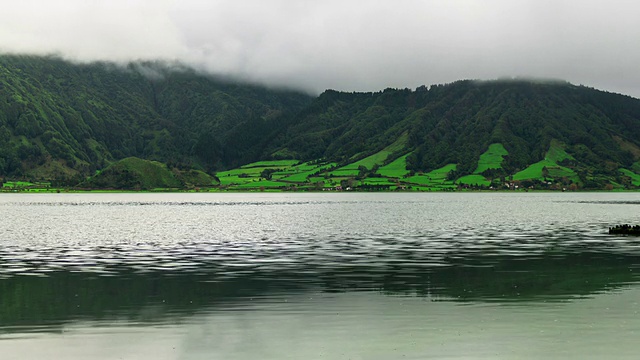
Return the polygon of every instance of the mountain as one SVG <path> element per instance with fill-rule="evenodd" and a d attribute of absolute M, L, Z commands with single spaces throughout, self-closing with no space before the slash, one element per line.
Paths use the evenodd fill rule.
<path fill-rule="evenodd" d="M 54 58 L 22 56 L 0 56 L 0 175 L 6 179 L 43 180 L 117 188 L 135 182 L 134 188 L 172 187 L 176 184 L 109 178 L 107 168 L 121 160 L 133 157 L 165 164 L 167 171 L 183 172 L 192 169 L 218 175 L 221 187 L 246 189 L 259 188 L 315 188 L 344 186 L 368 189 L 399 188 L 430 189 L 509 186 L 600 189 L 607 188 L 634 188 L 640 186 L 640 100 L 567 83 L 517 80 L 491 81 L 461 81 L 444 85 L 363 93 L 351 93 L 328 90 L 316 97 L 293 91 L 272 89 L 209 76 L 172 63 L 132 63 L 124 67 L 106 63 L 74 64 Z M 181 179 L 179 184 L 195 184 Z"/>
<path fill-rule="evenodd" d="M 27 56 L 0 56 L 0 174 L 7 176 L 25 176 L 37 178 L 52 178 L 91 174 L 114 161 L 132 156 L 169 163 L 175 166 L 195 166 L 210 171 L 216 168 L 237 165 L 260 156 L 262 148 L 269 138 L 263 135 L 277 130 L 281 121 L 304 108 L 313 99 L 308 95 L 291 91 L 277 90 L 205 76 L 183 67 L 159 63 L 137 63 L 122 67 L 107 63 L 73 64 L 59 59 Z"/>
<path fill-rule="evenodd" d="M 455 164 L 451 177 L 459 179 L 466 174 L 489 178 L 514 176 L 524 181 L 531 167 L 564 173 L 578 183 L 595 188 L 606 185 L 606 178 L 629 182 L 621 177 L 620 169 L 636 169 L 631 172 L 637 174 L 640 151 L 640 100 L 561 82 L 507 81 L 460 81 L 452 84 L 418 88 L 414 91 L 390 89 L 375 93 L 343 93 L 332 91 L 325 92 L 303 111 L 289 128 L 282 146 L 286 151 L 303 159 L 326 158 L 346 162 L 361 159 L 380 151 L 405 136 L 406 141 L 378 165 L 383 166 L 406 154 L 406 168 L 415 172 L 427 172 Z M 483 155 L 494 158 L 492 163 L 479 168 Z M 499 158 L 491 152 L 497 149 L 501 154 Z"/>
<path fill-rule="evenodd" d="M 503 143 L 510 154 L 504 165 L 511 169 L 523 168 L 543 158 L 554 139 L 566 145 L 569 151 L 588 164 L 604 164 L 608 161 L 629 165 L 640 153 L 640 101 L 626 96 L 611 94 L 565 83 L 537 83 L 522 81 L 507 81 L 485 82 L 462 81 L 452 84 L 418 89 L 417 91 L 388 89 L 379 93 L 351 94 L 329 91 L 324 93 L 302 113 L 302 119 L 288 131 L 292 139 L 285 144 L 290 151 L 301 154 L 302 158 L 348 156 L 386 146 L 405 133 L 410 134 L 405 149 L 415 151 L 410 158 L 411 168 L 418 170 L 428 170 L 452 163 L 458 163 L 462 173 L 472 172 L 478 158 L 492 143 Z"/>

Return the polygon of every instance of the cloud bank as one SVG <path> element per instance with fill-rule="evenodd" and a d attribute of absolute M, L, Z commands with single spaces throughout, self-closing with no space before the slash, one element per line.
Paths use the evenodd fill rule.
<path fill-rule="evenodd" d="M 504 77 L 535 77 L 559 79 L 640 97 L 640 48 L 637 44 L 640 34 L 637 16 L 640 12 L 640 3 L 631 1 L 505 0 L 441 0 L 358 1 L 354 0 L 247 0 L 237 1 L 215 0 L 4 0 L 0 17 L 0 53 L 56 54 L 75 61 L 104 60 L 122 62 L 134 60 L 157 60 L 180 61 L 205 71 L 276 86 L 294 87 L 317 93 L 328 88 L 349 91 L 371 91 L 390 87 L 411 88 L 424 84 L 444 83 L 462 79 L 490 79 Z"/>

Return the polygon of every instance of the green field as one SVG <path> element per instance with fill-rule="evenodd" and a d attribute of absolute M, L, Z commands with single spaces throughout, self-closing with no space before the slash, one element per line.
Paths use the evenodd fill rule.
<path fill-rule="evenodd" d="M 238 185 L 248 183 L 250 183 L 257 179 L 257 177 L 240 177 L 236 175 L 229 175 L 225 176 L 218 176 L 221 185 L 225 186 L 234 185 Z"/>
<path fill-rule="evenodd" d="M 453 181 L 447 180 L 448 173 L 457 169 L 457 164 L 449 164 L 421 175 L 415 175 L 402 180 L 409 184 L 414 188 L 431 191 L 435 190 L 456 188 L 456 186 Z M 414 186 L 418 184 L 418 187 Z"/>
<path fill-rule="evenodd" d="M 310 165 L 308 162 L 299 166 L 292 168 L 293 171 L 292 174 L 282 178 L 281 181 L 302 183 L 307 181 L 309 177 L 313 176 L 314 174 L 319 172 L 321 173 L 327 170 L 336 166 L 338 164 L 334 163 L 322 164 Z"/>
<path fill-rule="evenodd" d="M 400 157 L 388 164 L 379 168 L 377 173 L 383 176 L 393 178 L 402 178 L 410 172 L 406 168 L 406 158 L 411 154 L 407 154 Z"/>
<path fill-rule="evenodd" d="M 566 159 L 571 160 L 575 160 L 572 156 L 565 151 L 563 146 L 560 142 L 556 140 L 551 140 L 550 147 L 545 157 L 545 159 L 549 160 L 553 162 L 558 163 Z"/>
<path fill-rule="evenodd" d="M 312 170 L 310 171 L 302 172 L 298 173 L 294 173 L 290 175 L 285 176 L 278 179 L 280 180 L 288 182 L 303 183 L 307 181 L 308 181 L 309 176 L 310 176 L 316 172 Z"/>
<path fill-rule="evenodd" d="M 350 176 L 354 177 L 358 175 L 359 174 L 359 170 L 355 169 L 349 169 L 342 168 L 334 170 L 333 170 L 329 172 L 332 177 L 350 177 Z"/>
<path fill-rule="evenodd" d="M 277 160 L 275 161 L 261 161 L 247 164 L 235 169 L 219 172 L 216 175 L 220 180 L 221 185 L 227 186 L 234 185 L 243 185 L 253 183 L 261 178 L 263 171 L 268 170 L 274 171 L 271 175 L 272 180 L 280 180 L 297 173 L 296 168 L 300 166 L 298 160 Z"/>
<path fill-rule="evenodd" d="M 454 171 L 458 168 L 456 164 L 448 164 L 443 167 L 438 169 L 436 169 L 426 174 L 428 176 L 435 181 L 438 181 L 445 182 L 449 172 Z"/>
<path fill-rule="evenodd" d="M 249 182 L 236 186 L 232 188 L 239 189 L 254 189 L 265 188 L 265 189 L 269 188 L 273 189 L 274 188 L 285 188 L 291 186 L 291 184 L 287 183 L 268 180 L 258 180 Z"/>
<path fill-rule="evenodd" d="M 404 134 L 392 144 L 380 151 L 372 155 L 358 161 L 351 163 L 336 170 L 336 175 L 341 175 L 358 174 L 358 167 L 363 166 L 370 170 L 376 165 L 380 166 L 384 164 L 388 157 L 396 152 L 401 151 L 406 143 L 408 138 L 407 134 Z"/>
<path fill-rule="evenodd" d="M 363 166 L 368 169 L 372 169 L 376 165 L 382 165 L 387 158 L 387 157 L 393 153 L 385 150 L 379 152 L 363 159 L 347 165 L 340 168 L 336 170 L 342 172 L 351 171 L 357 174 L 359 166 Z"/>
<path fill-rule="evenodd" d="M 261 161 L 248 164 L 239 167 L 243 169 L 254 168 L 288 168 L 299 163 L 299 160 L 276 160 L 272 161 Z"/>
<path fill-rule="evenodd" d="M 1 186 L 4 188 L 18 188 L 31 187 L 37 185 L 34 183 L 23 181 L 7 181 Z"/>
<path fill-rule="evenodd" d="M 456 180 L 456 183 L 474 186 L 487 186 L 487 187 L 491 185 L 491 182 L 484 177 L 484 176 L 476 174 L 471 174 L 473 175 L 467 175 L 460 178 Z"/>
<path fill-rule="evenodd" d="M 366 178 L 361 181 L 360 180 L 360 184 L 371 185 L 387 185 L 391 186 L 392 185 L 396 185 L 396 182 L 391 180 L 387 178 L 382 177 L 380 178 Z"/>
<path fill-rule="evenodd" d="M 153 191 L 177 191 L 182 183 L 184 190 L 203 191 L 218 190 L 263 191 L 305 190 L 314 191 L 341 186 L 363 191 L 392 190 L 400 189 L 415 191 L 448 191 L 455 190 L 461 185 L 490 187 L 491 181 L 480 174 L 488 169 L 500 169 L 507 152 L 503 145 L 498 143 L 492 144 L 479 158 L 477 167 L 473 174 L 463 176 L 454 181 L 448 179 L 450 173 L 459 167 L 455 164 L 449 164 L 431 171 L 408 176 L 410 172 L 407 168 L 407 157 L 412 153 L 407 153 L 382 166 L 392 156 L 397 156 L 404 145 L 407 137 L 403 137 L 379 152 L 338 168 L 336 162 L 326 162 L 321 159 L 302 163 L 296 159 L 253 162 L 234 169 L 219 172 L 215 175 L 220 181 L 200 170 L 188 170 L 168 169 L 165 164 L 134 158 L 124 159 L 97 173 L 94 178 L 124 174 L 131 178 L 131 174 L 135 175 L 133 179 L 135 187 L 105 187 L 112 189 L 133 189 Z M 575 172 L 568 167 L 558 164 L 564 160 L 576 160 L 567 153 L 560 142 L 552 141 L 544 159 L 513 175 L 512 180 L 558 180 L 566 177 L 577 184 L 580 180 Z M 2 191 L 57 191 L 50 188 L 50 183 L 43 183 L 23 181 L 6 181 L 2 187 Z M 620 169 L 621 174 L 630 177 L 632 185 L 640 187 L 640 162 L 636 162 L 630 169 Z M 375 174 L 360 180 L 362 166 L 370 170 L 375 166 L 380 166 Z M 626 186 L 604 179 L 616 189 L 622 189 Z M 603 178 L 598 178 L 593 181 L 603 182 Z M 111 183 L 118 184 L 115 177 Z M 146 183 L 138 179 L 147 179 Z"/>
<path fill-rule="evenodd" d="M 7 181 L 0 187 L 0 191 L 7 192 L 13 192 L 17 191 L 24 192 L 55 192 L 59 190 L 55 188 L 51 188 L 51 182 L 38 182 L 14 181 Z"/>
<path fill-rule="evenodd" d="M 502 144 L 498 143 L 494 144 L 491 144 L 486 152 L 481 155 L 478 162 L 478 166 L 474 172 L 474 174 L 480 174 L 485 171 L 489 169 L 501 169 L 504 156 L 508 155 L 507 151 Z"/>
<path fill-rule="evenodd" d="M 521 171 L 513 175 L 513 180 L 538 180 L 542 181 L 546 179 L 559 179 L 565 177 L 577 183 L 579 179 L 578 175 L 572 170 L 557 163 L 566 159 L 573 160 L 573 157 L 567 153 L 559 142 L 555 140 L 551 142 L 550 147 L 545 157 L 545 159 L 533 164 Z M 546 168 L 548 174 L 543 174 L 544 168 Z"/>
<path fill-rule="evenodd" d="M 272 167 L 254 167 L 250 168 L 240 168 L 232 169 L 227 171 L 219 172 L 215 175 L 219 178 L 230 176 L 237 176 L 243 174 L 249 176 L 259 177 L 262 172 L 266 169 L 272 169 Z"/>
<path fill-rule="evenodd" d="M 620 169 L 620 172 L 624 175 L 630 177 L 634 186 L 640 186 L 640 175 L 636 173 L 626 169 Z"/>
<path fill-rule="evenodd" d="M 238 168 L 216 173 L 222 185 L 230 189 L 273 188 L 281 188 L 294 186 L 301 187 L 315 187 L 314 183 L 327 180 L 322 176 L 313 176 L 316 174 L 321 174 L 327 170 L 335 168 L 336 163 L 328 163 L 320 161 L 314 161 L 302 163 L 298 160 L 279 160 L 275 161 L 260 161 L 245 165 Z M 262 176 L 264 170 L 272 170 L 271 179 L 263 179 Z M 344 174 L 337 174 L 334 176 L 352 176 L 352 171 L 345 171 Z"/>
<path fill-rule="evenodd" d="M 513 175 L 513 180 L 534 180 L 559 179 L 565 177 L 575 182 L 579 181 L 577 174 L 571 169 L 558 165 L 554 162 L 546 159 L 531 165 L 525 169 Z M 546 166 L 548 173 L 547 177 L 543 176 L 543 170 Z"/>

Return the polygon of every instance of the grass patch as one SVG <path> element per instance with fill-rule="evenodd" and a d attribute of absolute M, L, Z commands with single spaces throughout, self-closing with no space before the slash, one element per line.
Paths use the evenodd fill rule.
<path fill-rule="evenodd" d="M 476 174 L 471 174 L 473 175 L 467 175 L 460 178 L 456 181 L 457 183 L 475 186 L 490 186 L 491 182 L 484 177 L 484 176 Z"/>
<path fill-rule="evenodd" d="M 297 165 L 295 168 L 296 170 L 301 171 L 288 176 L 281 179 L 282 181 L 292 182 L 303 183 L 310 179 L 309 178 L 314 176 L 314 174 L 319 174 L 327 170 L 336 166 L 336 163 L 330 163 L 311 165 L 305 163 L 298 167 Z"/>
<path fill-rule="evenodd" d="M 334 163 L 321 165 L 310 162 L 306 163 L 300 164 L 298 160 L 276 160 L 274 161 L 260 161 L 244 165 L 238 168 L 219 172 L 215 175 L 220 179 L 222 185 L 243 184 L 259 179 L 265 170 L 278 170 L 271 174 L 271 180 L 281 180 L 289 182 L 306 182 L 307 177 L 322 169 L 326 169 L 336 165 Z"/>
<path fill-rule="evenodd" d="M 542 160 L 542 161 L 535 163 L 531 165 L 525 169 L 513 175 L 513 180 L 544 180 L 543 172 L 545 167 L 547 168 L 548 174 L 547 178 L 554 178 L 569 177 L 567 178 L 577 177 L 575 173 L 572 170 L 558 165 L 554 162 L 547 160 Z"/>
<path fill-rule="evenodd" d="M 402 150 L 408 139 L 408 134 L 404 134 L 399 138 L 392 144 L 388 146 L 382 150 L 372 155 L 360 160 L 342 167 L 337 170 L 355 170 L 355 175 L 359 174 L 358 173 L 358 167 L 363 166 L 370 170 L 376 165 L 382 165 L 387 159 L 392 154 Z"/>
<path fill-rule="evenodd" d="M 216 176 L 220 178 L 228 176 L 236 176 L 244 174 L 245 175 L 255 177 L 259 177 L 262 172 L 266 169 L 272 169 L 272 167 L 255 167 L 251 168 L 238 168 L 225 171 L 216 173 Z"/>
<path fill-rule="evenodd" d="M 364 178 L 360 183 L 360 184 L 365 185 L 396 185 L 396 181 L 391 181 L 387 178 Z"/>
<path fill-rule="evenodd" d="M 334 170 L 330 171 L 331 176 L 336 177 L 354 177 L 358 175 L 359 171 L 356 169 L 349 169 L 341 168 Z"/>
<path fill-rule="evenodd" d="M 260 161 L 244 165 L 239 168 L 245 169 L 254 168 L 277 168 L 290 167 L 299 163 L 299 160 L 275 160 L 271 161 Z"/>
<path fill-rule="evenodd" d="M 425 185 L 429 185 L 434 184 L 434 182 L 432 178 L 426 175 L 416 175 L 403 179 L 407 182 L 412 184 Z"/>
<path fill-rule="evenodd" d="M 407 154 L 400 157 L 388 164 L 379 168 L 377 173 L 383 176 L 393 178 L 402 178 L 410 172 L 406 168 L 406 158 L 411 154 Z"/>
<path fill-rule="evenodd" d="M 23 181 L 8 181 L 3 184 L 3 188 L 17 188 L 30 187 L 35 185 L 34 183 Z"/>
<path fill-rule="evenodd" d="M 575 182 L 579 182 L 579 176 L 571 169 L 557 164 L 566 159 L 571 160 L 575 159 L 564 150 L 561 143 L 556 140 L 552 140 L 550 147 L 546 155 L 544 160 L 538 162 L 531 165 L 525 169 L 513 175 L 513 180 L 538 180 L 542 181 L 547 178 L 558 179 L 565 177 Z M 548 174 L 543 174 L 545 166 Z"/>
<path fill-rule="evenodd" d="M 242 177 L 235 175 L 229 175 L 225 176 L 218 176 L 221 185 L 227 186 L 232 185 L 238 185 L 252 182 L 256 180 L 258 178 L 254 177 Z"/>
<path fill-rule="evenodd" d="M 448 164 L 443 167 L 433 170 L 430 172 L 420 175 L 415 175 L 408 178 L 404 179 L 404 181 L 414 184 L 423 185 L 431 187 L 442 187 L 443 185 L 452 186 L 456 187 L 453 182 L 447 180 L 448 173 L 457 169 L 457 164 Z"/>
<path fill-rule="evenodd" d="M 291 186 L 291 184 L 276 181 L 268 180 L 257 180 L 259 181 L 254 181 L 239 185 L 234 188 L 241 189 L 258 189 L 262 187 L 267 188 L 282 188 Z"/>
<path fill-rule="evenodd" d="M 553 162 L 558 163 L 566 159 L 571 160 L 576 160 L 572 156 L 565 151 L 563 145 L 555 139 L 551 141 L 549 150 L 545 156 L 545 159 L 549 160 Z"/>
<path fill-rule="evenodd" d="M 549 172 L 549 176 L 554 179 L 560 179 L 564 177 L 565 177 L 576 183 L 580 181 L 579 176 L 571 169 L 566 167 L 560 166 L 556 166 L 554 167 L 549 167 L 547 168 Z"/>
<path fill-rule="evenodd" d="M 363 166 L 368 169 L 372 169 L 376 165 L 383 165 L 384 161 L 393 153 L 385 150 L 381 150 L 381 151 L 377 153 L 363 159 L 347 165 L 340 168 L 336 171 L 345 170 L 349 170 L 354 171 L 357 176 L 359 166 Z"/>
<path fill-rule="evenodd" d="M 479 174 L 489 169 L 501 169 L 504 156 L 508 155 L 508 152 L 501 143 L 497 143 L 495 144 L 491 144 L 486 152 L 481 155 L 478 162 L 478 166 L 474 172 L 474 174 Z"/>
<path fill-rule="evenodd" d="M 630 177 L 633 185 L 636 186 L 640 186 L 640 175 L 627 169 L 620 169 L 620 172 L 624 175 Z"/>
<path fill-rule="evenodd" d="M 457 166 L 456 164 L 448 164 L 443 167 L 434 170 L 426 174 L 428 176 L 436 181 L 440 181 L 442 182 L 446 181 L 447 175 L 448 177 L 449 172 L 454 171 L 456 170 Z"/>
<path fill-rule="evenodd" d="M 546 160 L 542 160 L 542 161 L 535 163 L 520 171 L 513 175 L 513 180 L 517 180 L 517 181 L 534 179 L 537 180 L 544 180 L 544 177 L 542 175 L 543 167 L 547 167 L 557 165 L 550 161 Z"/>
<path fill-rule="evenodd" d="M 547 178 L 558 179 L 565 177 L 570 179 L 575 182 L 579 182 L 579 178 L 574 171 L 566 167 L 561 166 L 552 161 L 546 159 L 531 165 L 525 169 L 513 175 L 513 180 L 539 180 L 541 181 L 545 179 L 543 175 L 543 169 L 546 167 L 548 174 Z"/>
<path fill-rule="evenodd" d="M 310 171 L 307 172 L 295 173 L 291 175 L 286 176 L 278 179 L 280 180 L 288 182 L 303 183 L 308 181 L 309 176 L 310 176 L 316 172 Z"/>

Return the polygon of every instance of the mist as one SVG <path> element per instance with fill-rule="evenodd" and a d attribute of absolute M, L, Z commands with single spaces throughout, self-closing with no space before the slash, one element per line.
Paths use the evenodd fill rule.
<path fill-rule="evenodd" d="M 507 77 L 550 78 L 640 97 L 639 49 L 640 27 L 637 22 L 640 4 L 630 1 L 513 1 L 502 0 L 474 1 L 334 1 L 289 1 L 111 0 L 48 0 L 4 1 L 0 19 L 0 52 L 44 55 L 54 54 L 73 61 L 104 61 L 125 62 L 141 60 L 159 60 L 184 63 L 201 71 L 271 86 L 283 86 L 318 93 L 326 89 L 349 91 L 375 91 L 389 87 L 408 88 L 465 79 L 491 79 Z"/>

